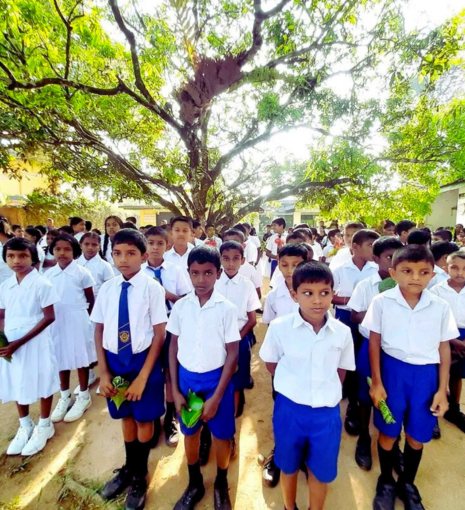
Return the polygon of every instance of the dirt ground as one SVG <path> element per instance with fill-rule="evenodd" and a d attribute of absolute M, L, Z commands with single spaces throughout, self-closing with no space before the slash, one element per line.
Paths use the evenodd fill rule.
<path fill-rule="evenodd" d="M 10 404 L 0 406 L 0 486 L 0 508 L 10 510 L 23 509 L 83 509 L 101 508 L 103 504 L 95 492 L 112 474 L 112 470 L 123 465 L 124 455 L 119 423 L 109 418 L 104 399 L 95 395 L 96 385 L 92 388 L 93 404 L 81 420 L 72 424 L 60 423 L 56 425 L 56 434 L 42 453 L 29 459 L 18 457 L 6 457 L 5 451 L 18 426 L 16 408 Z M 229 477 L 231 498 L 234 509 L 283 509 L 280 486 L 272 490 L 262 486 L 261 469 L 257 460 L 259 454 L 267 455 L 273 443 L 271 420 L 272 406 L 269 375 L 258 357 L 258 351 L 266 330 L 265 325 L 259 324 L 256 331 L 258 342 L 254 347 L 252 369 L 256 387 L 246 393 L 246 407 L 243 415 L 237 422 L 238 457 L 230 464 Z M 426 509 L 465 510 L 464 496 L 465 434 L 441 419 L 442 438 L 427 445 L 417 479 Z M 339 473 L 329 492 L 326 508 L 332 510 L 367 510 L 372 508 L 372 500 L 379 472 L 375 444 L 376 432 L 372 433 L 374 464 L 372 471 L 367 473 L 359 469 L 354 460 L 356 439 L 343 432 L 339 460 Z M 169 449 L 161 439 L 158 447 L 151 452 L 149 468 L 151 479 L 146 509 L 171 510 L 187 484 L 187 473 L 182 440 L 176 449 Z M 213 508 L 213 483 L 216 472 L 213 450 L 209 464 L 202 469 L 207 492 L 201 503 L 196 507 L 200 510 Z M 299 480 L 298 505 L 301 510 L 309 507 L 305 479 L 301 473 Z M 35 421 L 38 415 L 38 405 L 31 407 L 31 415 Z M 120 501 L 104 508 L 123 508 Z M 404 506 L 398 500 L 396 510 Z M 341 406 L 343 414 L 346 405 L 344 401 Z"/>

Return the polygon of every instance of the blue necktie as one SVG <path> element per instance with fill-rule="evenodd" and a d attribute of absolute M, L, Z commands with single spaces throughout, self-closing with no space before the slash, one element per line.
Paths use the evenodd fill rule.
<path fill-rule="evenodd" d="M 119 303 L 118 330 L 118 358 L 121 363 L 127 366 L 130 362 L 132 357 L 132 347 L 129 316 L 128 297 L 128 289 L 131 284 L 123 280 Z"/>
<path fill-rule="evenodd" d="M 161 274 L 161 267 L 157 268 L 152 268 L 154 267 L 146 266 L 154 273 L 154 277 L 163 287 L 163 284 Z M 169 312 L 171 309 L 171 303 L 168 301 L 170 300 L 165 300 L 166 306 Z"/>

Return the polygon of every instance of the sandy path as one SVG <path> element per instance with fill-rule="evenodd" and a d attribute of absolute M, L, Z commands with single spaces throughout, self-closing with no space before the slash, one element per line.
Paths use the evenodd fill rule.
<path fill-rule="evenodd" d="M 95 395 L 95 386 L 92 391 L 94 403 L 81 421 L 73 424 L 60 423 L 56 427 L 56 435 L 41 455 L 33 457 L 23 469 L 12 475 L 21 465 L 21 458 L 7 458 L 4 453 L 0 455 L 0 508 L 11 510 L 20 509 L 95 508 L 99 506 L 86 501 L 82 503 L 66 494 L 63 500 L 58 503 L 58 496 L 68 475 L 78 481 L 88 481 L 95 487 L 110 476 L 113 469 L 120 466 L 124 460 L 119 423 L 109 419 L 104 399 Z M 279 485 L 276 489 L 263 488 L 261 481 L 261 469 L 257 462 L 258 453 L 267 454 L 272 445 L 270 379 L 257 354 L 266 329 L 261 323 L 257 328 L 258 345 L 254 347 L 253 363 L 254 389 L 246 392 L 247 403 L 243 416 L 238 420 L 236 438 L 240 437 L 238 458 L 230 465 L 229 479 L 233 504 L 236 509 L 283 509 Z M 426 508 L 430 510 L 441 509 L 456 510 L 465 509 L 463 484 L 465 449 L 465 435 L 441 419 L 442 439 L 427 444 L 417 480 Z M 326 508 L 334 510 L 370 510 L 379 469 L 374 446 L 374 467 L 370 473 L 363 472 L 356 465 L 353 457 L 356 439 L 343 432 L 337 480 L 331 485 Z M 159 445 L 151 454 L 149 467 L 152 475 L 147 509 L 170 510 L 188 483 L 182 443 L 175 449 L 168 449 L 161 440 Z M 8 441 L 16 432 L 17 418 L 14 406 L 7 404 L 0 407 L 0 452 L 5 452 Z M 212 488 L 216 470 L 212 454 L 210 462 L 203 470 L 207 494 L 197 509 L 213 508 Z M 298 504 L 301 510 L 307 508 L 307 494 L 304 475 L 300 474 Z M 36 419 L 38 412 L 38 406 L 33 406 L 31 415 Z M 403 508 L 399 501 L 395 509 Z"/>

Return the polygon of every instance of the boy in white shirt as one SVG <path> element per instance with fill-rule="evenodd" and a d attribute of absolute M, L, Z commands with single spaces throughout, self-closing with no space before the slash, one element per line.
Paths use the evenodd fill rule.
<path fill-rule="evenodd" d="M 455 243 L 449 242 L 438 242 L 433 244 L 430 248 L 433 255 L 435 261 L 434 272 L 435 274 L 428 286 L 429 290 L 434 286 L 444 281 L 448 280 L 449 276 L 447 272 L 447 260 L 449 255 L 455 252 L 459 251 L 459 247 Z"/>
<path fill-rule="evenodd" d="M 166 230 L 160 227 L 151 227 L 146 231 L 145 236 L 147 240 L 147 249 L 148 259 L 142 266 L 143 273 L 150 278 L 155 278 L 165 290 L 165 296 L 166 310 L 168 317 L 175 302 L 192 290 L 185 277 L 184 273 L 180 267 L 163 259 L 166 250 L 168 237 Z M 164 425 L 165 443 L 170 447 L 175 447 L 179 439 L 179 435 L 176 423 L 176 415 L 171 385 L 171 381 L 169 371 L 169 347 L 171 335 L 167 331 L 162 353 L 162 363 L 165 375 L 166 391 L 166 414 L 164 420 Z"/>
<path fill-rule="evenodd" d="M 424 510 L 420 495 L 414 481 L 421 460 L 423 445 L 432 439 L 437 417 L 443 416 L 448 407 L 447 388 L 451 358 L 449 341 L 458 337 L 459 333 L 449 303 L 425 290 L 433 275 L 434 259 L 427 247 L 410 245 L 396 251 L 393 258 L 393 266 L 389 273 L 398 285 L 374 298 L 361 325 L 370 331 L 369 349 L 372 383 L 370 393 L 375 407 L 374 422 L 379 431 L 378 450 L 381 471 L 373 505 L 373 509 L 394 510 L 396 495 L 404 502 L 405 508 Z M 404 469 L 396 484 L 392 475 L 393 463 L 393 446 L 403 427 L 405 431 Z M 389 424 L 384 421 L 379 409 L 381 400 L 386 401 L 395 421 Z"/>
<path fill-rule="evenodd" d="M 214 234 L 216 234 L 216 230 L 214 225 L 210 223 L 206 225 L 206 233 L 207 237 L 203 242 L 204 245 L 213 247 L 214 248 L 219 249 L 222 243 L 221 239 Z"/>
<path fill-rule="evenodd" d="M 331 253 L 343 243 L 342 239 L 342 235 L 339 229 L 330 229 L 327 236 L 328 240 L 323 250 L 323 257 L 322 261 L 330 265 L 330 263 L 334 256 L 334 255 Z"/>
<path fill-rule="evenodd" d="M 292 275 L 292 294 L 299 306 L 298 311 L 275 320 L 271 323 L 259 354 L 273 377 L 277 394 L 273 416 L 273 425 L 276 444 L 275 451 L 275 462 L 282 471 L 281 486 L 285 509 L 292 510 L 296 508 L 297 478 L 300 464 L 304 461 L 308 469 L 309 507 L 316 510 L 323 509 L 329 483 L 335 479 L 337 474 L 337 462 L 341 438 L 342 427 L 339 408 L 339 403 L 342 397 L 342 383 L 346 370 L 355 370 L 353 345 L 350 329 L 332 317 L 329 311 L 333 294 L 333 280 L 331 272 L 324 264 L 312 261 L 300 264 Z"/>
<path fill-rule="evenodd" d="M 401 220 L 396 224 L 395 229 L 396 234 L 403 245 L 406 245 L 408 236 L 416 227 L 416 223 L 415 223 L 410 220 Z"/>
<path fill-rule="evenodd" d="M 278 255 L 280 250 L 285 243 L 286 238 L 286 234 L 284 232 L 286 225 L 286 221 L 282 218 L 277 218 L 273 220 L 273 221 L 271 226 L 275 233 L 270 237 L 268 239 L 266 243 L 266 256 L 270 259 L 271 263 L 271 272 L 270 276 L 272 277 L 275 270 L 278 265 Z"/>
<path fill-rule="evenodd" d="M 356 222 L 349 222 L 344 225 L 343 231 L 343 235 L 344 247 L 339 249 L 332 259 L 330 263 L 329 268 L 333 271 L 338 267 L 350 259 L 352 255 L 351 251 L 352 239 L 355 233 L 360 230 L 364 228 L 363 224 Z"/>
<path fill-rule="evenodd" d="M 100 392 L 107 400 L 110 417 L 121 420 L 127 460 L 124 465 L 99 493 L 106 500 L 114 499 L 129 487 L 125 508 L 139 509 L 145 506 L 147 486 L 148 461 L 154 429 L 154 422 L 164 414 L 164 380 L 161 361 L 161 353 L 165 336 L 166 313 L 164 291 L 158 282 L 145 276 L 141 270 L 141 266 L 147 258 L 145 237 L 138 231 L 131 229 L 123 229 L 116 233 L 112 241 L 112 255 L 115 265 L 121 274 L 103 284 L 91 315 L 91 320 L 96 323 L 95 337 L 100 373 Z M 117 375 L 130 383 L 125 393 L 126 399 L 118 409 L 112 399 L 118 392 L 112 383 Z"/>
<path fill-rule="evenodd" d="M 194 235 L 193 241 L 193 245 L 196 246 L 200 246 L 204 244 L 204 243 L 201 238 L 204 233 L 203 228 L 200 222 L 194 219 L 193 224 L 193 237 Z"/>
<path fill-rule="evenodd" d="M 333 303 L 335 307 L 335 317 L 351 328 L 354 345 L 356 356 L 362 343 L 357 324 L 350 321 L 350 309 L 347 305 L 355 287 L 358 282 L 377 273 L 379 267 L 373 261 L 373 251 L 372 246 L 375 240 L 379 238 L 379 234 L 371 230 L 363 229 L 356 232 L 351 241 L 352 257 L 333 271 L 334 281 L 334 292 Z M 348 404 L 344 426 L 347 432 L 352 435 L 360 435 L 360 409 L 358 403 L 357 377 L 355 372 L 349 372 L 346 377 L 344 385 L 345 392 L 348 398 Z"/>
<path fill-rule="evenodd" d="M 461 251 L 456 251 L 448 256 L 447 261 L 447 271 L 450 279 L 445 280 L 431 288 L 430 292 L 440 297 L 449 303 L 458 326 L 460 334 L 458 338 L 450 341 L 452 352 L 452 362 L 450 371 L 449 386 L 449 409 L 444 416 L 448 421 L 454 424 L 463 432 L 465 432 L 465 416 L 460 409 L 460 402 L 462 390 L 462 379 L 465 378 L 465 338 L 465 252 Z"/>
<path fill-rule="evenodd" d="M 189 217 L 182 216 L 171 218 L 170 223 L 170 229 L 173 246 L 164 255 L 164 260 L 179 266 L 183 270 L 186 280 L 190 284 L 189 275 L 187 269 L 187 261 L 189 253 L 195 247 L 188 241 L 191 239 L 192 231 L 192 221 Z"/>

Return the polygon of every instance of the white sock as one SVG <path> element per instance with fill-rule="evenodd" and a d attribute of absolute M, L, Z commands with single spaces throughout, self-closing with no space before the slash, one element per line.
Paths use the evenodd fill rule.
<path fill-rule="evenodd" d="M 71 393 L 70 389 L 66 390 L 61 390 L 61 398 L 71 398 Z"/>
<path fill-rule="evenodd" d="M 94 376 L 94 371 L 91 367 L 89 370 L 89 379 Z"/>
<path fill-rule="evenodd" d="M 40 418 L 39 421 L 38 426 L 41 427 L 49 427 L 51 422 L 50 421 L 50 417 L 48 418 Z"/>
<path fill-rule="evenodd" d="M 21 418 L 19 418 L 20 425 L 21 427 L 30 428 L 34 426 L 33 422 L 29 415 L 28 416 Z"/>
<path fill-rule="evenodd" d="M 87 400 L 90 398 L 90 394 L 88 389 L 84 391 L 80 390 L 79 394 L 79 398 Z"/>

